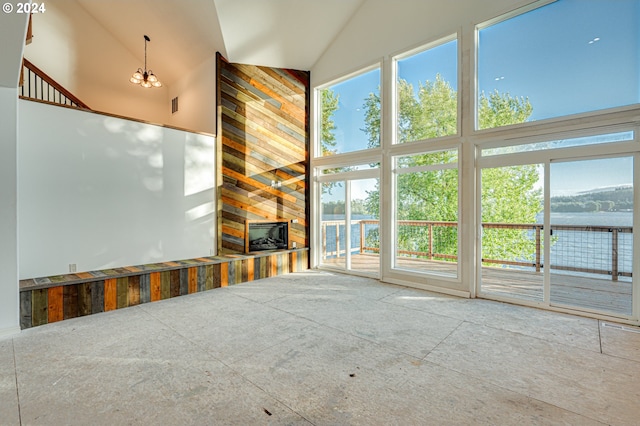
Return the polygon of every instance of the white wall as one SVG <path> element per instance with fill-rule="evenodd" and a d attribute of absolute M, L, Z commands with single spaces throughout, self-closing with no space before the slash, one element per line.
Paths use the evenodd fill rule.
<path fill-rule="evenodd" d="M 18 166 L 20 215 L 19 220 L 19 274 L 21 279 L 65 273 L 69 272 L 69 264 L 77 264 L 77 271 L 83 271 L 211 255 L 215 242 L 214 178 L 215 174 L 215 138 L 91 113 L 19 100 L 19 147 Z"/>
<path fill-rule="evenodd" d="M 46 3 L 46 13 L 33 15 L 33 41 L 25 49 L 25 57 L 37 66 L 94 110 L 140 119 L 155 123 L 165 124 L 171 111 L 167 88 L 144 89 L 129 82 L 130 75 L 144 64 L 121 44 L 82 7 L 75 1 L 66 0 Z M 140 36 L 140 50 L 144 47 L 142 36 Z M 158 76 L 162 81 L 162 73 L 158 71 Z"/>
<path fill-rule="evenodd" d="M 367 0 L 313 67 L 311 71 L 312 85 L 321 84 L 374 63 L 384 57 L 455 33 L 464 25 L 470 23 L 479 23 L 531 2 L 533 0 L 457 0 L 453 1 L 405 0 L 394 2 L 387 0 Z"/>
<path fill-rule="evenodd" d="M 0 87 L 0 227 L 0 337 L 19 331 L 18 313 L 19 301 L 18 273 L 17 202 L 17 171 L 16 167 L 17 149 L 17 89 Z"/>
<path fill-rule="evenodd" d="M 18 112 L 17 103 L 18 93 L 17 88 L 27 25 L 27 15 L 12 13 L 1 13 L 0 18 L 0 55 L 1 59 L 0 64 L 0 338 L 19 332 L 18 240 L 17 235 L 18 208 L 17 201 L 17 180 Z"/>
<path fill-rule="evenodd" d="M 177 113 L 170 115 L 167 124 L 186 129 L 214 134 L 216 133 L 216 56 L 214 55 L 194 69 L 187 75 L 169 87 L 169 101 L 167 105 L 170 114 L 170 102 L 175 97 L 179 97 L 179 109 Z"/>

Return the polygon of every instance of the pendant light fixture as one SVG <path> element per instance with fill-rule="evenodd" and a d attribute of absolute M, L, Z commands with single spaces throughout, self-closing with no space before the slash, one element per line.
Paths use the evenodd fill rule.
<path fill-rule="evenodd" d="M 147 42 L 150 42 L 150 38 L 146 35 L 144 35 L 145 45 L 145 51 L 144 70 L 140 68 L 134 73 L 130 79 L 130 83 L 137 84 L 145 88 L 157 87 L 161 87 L 162 84 L 150 69 L 147 72 Z"/>

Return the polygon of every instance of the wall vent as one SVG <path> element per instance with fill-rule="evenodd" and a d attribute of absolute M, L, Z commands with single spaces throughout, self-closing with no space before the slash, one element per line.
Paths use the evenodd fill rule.
<path fill-rule="evenodd" d="M 172 102 L 172 114 L 175 114 L 178 110 L 178 97 L 174 97 L 176 98 L 173 98 L 171 102 Z"/>

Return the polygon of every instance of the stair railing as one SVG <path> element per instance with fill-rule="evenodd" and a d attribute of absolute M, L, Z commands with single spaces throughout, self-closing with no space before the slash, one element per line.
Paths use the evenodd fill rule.
<path fill-rule="evenodd" d="M 23 64 L 23 75 L 22 86 L 20 92 L 21 97 L 27 99 L 33 99 L 61 105 L 84 109 L 91 110 L 87 105 L 70 92 L 25 58 Z"/>

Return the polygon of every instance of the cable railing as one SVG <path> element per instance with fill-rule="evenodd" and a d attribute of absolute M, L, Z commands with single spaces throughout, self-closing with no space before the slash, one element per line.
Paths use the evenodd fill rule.
<path fill-rule="evenodd" d="M 632 277 L 632 245 L 633 226 L 554 225 L 550 226 L 551 244 L 551 257 L 550 268 L 554 270 L 601 275 L 609 275 L 614 282 L 621 277 Z M 418 260 L 457 261 L 457 222 L 413 220 L 401 220 L 397 222 L 398 234 L 404 234 L 405 238 L 396 252 L 397 257 L 406 257 Z M 353 254 L 379 254 L 379 221 L 374 219 L 351 220 L 350 243 L 346 242 L 345 220 L 322 221 L 322 251 L 323 259 L 345 257 L 347 249 Z M 540 272 L 544 266 L 543 224 L 534 224 L 482 223 L 483 234 L 494 232 L 496 238 L 510 241 L 501 232 L 520 232 L 528 245 L 526 256 L 483 256 L 481 260 L 485 266 L 517 267 L 530 269 Z M 413 241 L 419 249 L 407 247 L 407 242 Z"/>
<path fill-rule="evenodd" d="M 41 70 L 36 66 L 26 59 L 24 59 L 23 66 L 23 74 L 22 85 L 20 91 L 20 96 L 25 99 L 29 99 L 42 101 L 54 104 L 90 110 L 88 106 Z"/>

